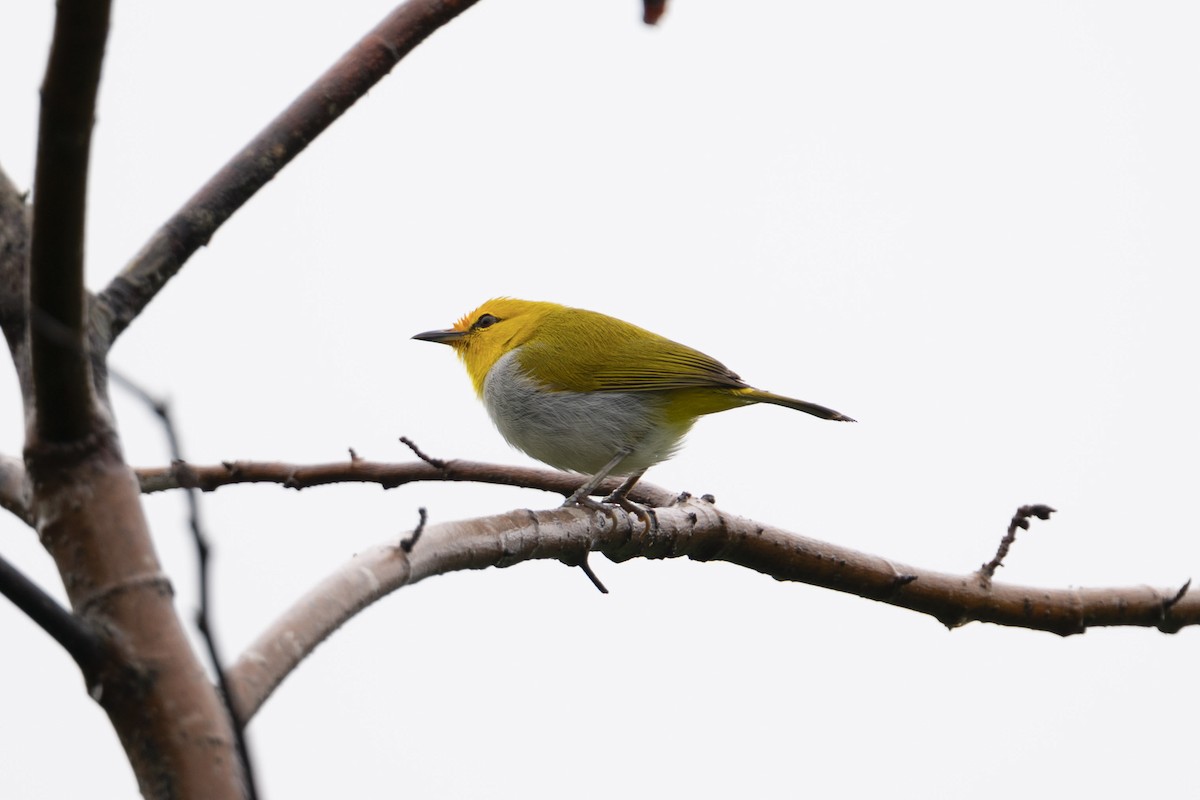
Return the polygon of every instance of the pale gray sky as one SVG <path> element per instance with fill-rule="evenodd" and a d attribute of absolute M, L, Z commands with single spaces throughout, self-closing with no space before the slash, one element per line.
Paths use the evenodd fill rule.
<path fill-rule="evenodd" d="M 1043 501 L 1061 512 L 1020 537 L 998 579 L 1040 585 L 1175 585 L 1199 574 L 1196 359 L 1200 200 L 1199 11 L 1193 3 L 896 2 L 756 3 L 675 0 L 658 30 L 643 28 L 635 1 L 486 0 L 430 40 L 225 226 L 126 334 L 112 356 L 116 365 L 173 400 L 192 461 L 244 458 L 331 462 L 353 447 L 370 459 L 409 460 L 397 437 L 408 434 L 433 455 L 529 464 L 499 438 L 450 352 L 407 337 L 446 324 L 495 294 L 560 301 L 620 316 L 711 353 L 757 386 L 835 407 L 861 423 L 831 425 L 780 408 L 756 407 L 701 420 L 682 454 L 646 476 L 666 488 L 712 493 L 728 511 L 923 567 L 967 573 L 989 557 L 1017 505 Z M 613 594 L 600 597 L 578 571 L 551 562 L 435 578 L 377 604 L 324 645 L 273 697 L 249 728 L 266 797 L 771 797 L 1147 796 L 1193 790 L 1197 631 L 1100 630 L 1070 639 L 976 624 L 950 633 L 927 617 L 720 564 L 592 560 Z M 390 7 L 374 0 L 331 8 L 223 0 L 187 8 L 130 0 L 116 4 L 93 156 L 88 283 L 98 289 L 191 192 Z M 557 504 L 550 494 L 456 484 L 398 489 L 235 487 L 204 497 L 216 554 L 217 626 L 231 658 L 300 593 L 355 552 L 413 525 L 420 505 L 437 521 Z M 134 781 L 114 736 L 69 659 L 7 604 L 0 603 L 5 679 L 0 694 L 0 797 L 134 796 Z M 22 186 L 31 181 L 37 101 L 53 4 L 18 2 L 0 15 L 0 163 Z M 190 616 L 196 593 L 181 496 L 146 499 L 182 611 Z M 22 524 L 0 516 L 0 551 L 61 597 L 52 563 Z M 162 436 L 143 410 L 122 397 L 119 418 L 133 464 L 164 464 Z M 0 371 L 0 450 L 21 451 L 21 413 L 10 369 Z"/>

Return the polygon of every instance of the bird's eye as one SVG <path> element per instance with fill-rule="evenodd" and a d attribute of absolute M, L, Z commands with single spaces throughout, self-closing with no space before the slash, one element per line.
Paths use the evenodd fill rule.
<path fill-rule="evenodd" d="M 499 321 L 498 318 L 490 314 L 483 314 L 475 321 L 471 327 L 473 329 L 483 329 L 489 327 Z"/>

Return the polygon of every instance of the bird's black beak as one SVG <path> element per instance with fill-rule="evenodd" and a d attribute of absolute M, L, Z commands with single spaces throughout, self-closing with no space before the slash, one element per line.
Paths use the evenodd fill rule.
<path fill-rule="evenodd" d="M 465 336 L 465 332 L 451 329 L 446 330 L 435 330 L 416 334 L 412 338 L 417 340 L 435 342 L 445 344 L 451 344 Z"/>

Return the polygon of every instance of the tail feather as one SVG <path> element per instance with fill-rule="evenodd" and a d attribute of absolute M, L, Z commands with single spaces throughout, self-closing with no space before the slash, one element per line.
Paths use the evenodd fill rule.
<path fill-rule="evenodd" d="M 753 389 L 745 394 L 753 400 L 782 406 L 807 413 L 814 416 L 829 420 L 849 422 L 856 422 L 852 418 L 824 406 L 755 389 Z"/>

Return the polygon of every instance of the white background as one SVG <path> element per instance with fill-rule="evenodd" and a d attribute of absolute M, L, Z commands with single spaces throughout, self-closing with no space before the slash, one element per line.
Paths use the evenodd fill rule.
<path fill-rule="evenodd" d="M 173 402 L 190 459 L 201 464 L 245 457 L 322 463 L 347 456 L 409 461 L 396 437 L 410 435 L 434 456 L 529 464 L 498 437 L 449 349 L 409 340 L 499 294 L 564 302 L 618 315 L 713 354 L 757 386 L 835 407 L 861 422 L 837 426 L 771 406 L 702 419 L 682 454 L 647 475 L 657 485 L 713 494 L 726 510 L 925 568 L 968 572 L 990 557 L 1017 505 L 1048 502 L 1061 512 L 1020 537 L 998 579 L 1042 586 L 1175 585 L 1200 574 L 1195 497 L 1197 478 L 1196 269 L 1200 260 L 1200 54 L 1194 3 L 939 2 L 741 3 L 675 0 L 658 29 L 642 27 L 634 0 L 485 0 L 421 47 L 220 230 L 121 339 L 112 362 Z M 431 579 L 369 608 L 298 669 L 249 727 L 262 788 L 267 797 L 844 797 L 1183 796 L 1195 791 L 1197 631 L 1096 630 L 1070 638 L 976 624 L 953 631 L 917 614 L 720 564 L 592 560 L 613 594 L 600 597 L 578 571 L 550 561 Z M 389 8 L 375 0 L 333 7 L 262 1 L 175 5 L 117 2 L 93 146 L 88 284 L 97 291 L 201 183 Z M 545 493 L 457 484 L 286 490 L 273 486 L 227 488 L 204 498 L 215 554 L 216 624 L 230 659 L 301 592 L 364 546 L 401 535 L 425 505 L 434 522 L 558 503 Z M 67 656 L 6 602 L 0 602 L 0 797 L 132 797 L 137 789 L 115 737 Z M 0 162 L 21 187 L 31 184 L 37 104 L 53 4 L 18 0 L 0 14 Z M 181 495 L 146 498 L 161 554 L 189 619 L 197 600 Z M 0 516 L 0 551 L 61 598 L 58 576 L 30 530 Z M 164 464 L 163 436 L 142 407 L 117 395 L 129 461 Z M 0 450 L 20 453 L 22 424 L 14 378 L 0 374 Z"/>

